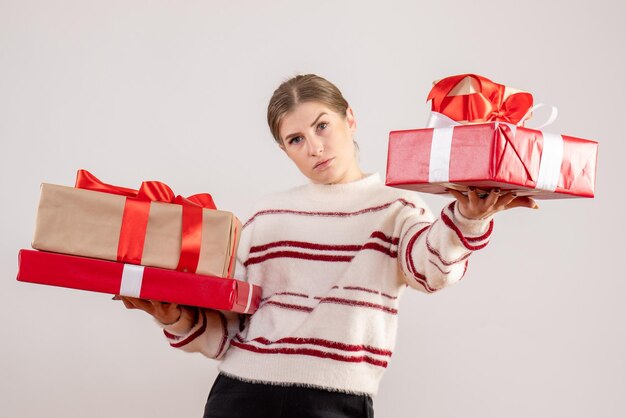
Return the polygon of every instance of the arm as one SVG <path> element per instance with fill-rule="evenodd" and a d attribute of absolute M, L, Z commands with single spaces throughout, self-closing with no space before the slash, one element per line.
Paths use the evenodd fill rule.
<path fill-rule="evenodd" d="M 480 198 L 473 187 L 470 187 L 467 196 L 455 190 L 448 190 L 457 200 L 443 208 L 439 217 L 435 220 L 426 207 L 418 197 L 418 212 L 412 209 L 408 216 L 401 220 L 402 224 L 399 247 L 399 261 L 408 285 L 426 293 L 432 293 L 457 282 L 463 277 L 468 265 L 468 259 L 472 253 L 485 247 L 488 243 L 493 227 L 493 217 L 495 213 L 516 207 L 539 208 L 531 197 L 520 197 L 511 192 L 500 194 L 500 189 L 495 188 L 484 198 Z"/>
<path fill-rule="evenodd" d="M 427 293 L 433 293 L 457 282 L 464 276 L 468 265 L 468 260 L 473 252 L 483 248 L 488 244 L 493 227 L 492 215 L 484 219 L 468 219 L 459 212 L 457 200 L 442 208 L 439 218 L 435 218 L 424 204 L 416 210 L 412 208 L 402 221 L 400 237 L 398 261 L 404 274 L 407 284 L 414 289 Z"/>
<path fill-rule="evenodd" d="M 207 357 L 220 360 L 230 346 L 230 342 L 236 333 L 243 330 L 246 315 L 239 313 L 192 307 L 181 307 L 182 311 L 179 320 L 170 324 L 163 324 L 155 318 L 156 323 L 163 328 L 164 335 L 171 346 L 189 352 L 199 352 Z M 235 278 L 239 280 L 245 280 L 245 268 L 237 258 Z"/>

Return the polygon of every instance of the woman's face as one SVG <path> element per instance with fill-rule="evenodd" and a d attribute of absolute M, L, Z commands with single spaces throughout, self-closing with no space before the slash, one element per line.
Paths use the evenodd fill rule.
<path fill-rule="evenodd" d="M 352 109 L 348 107 L 346 118 L 318 102 L 307 102 L 299 104 L 291 111 L 284 116 L 279 129 L 279 134 L 282 141 L 281 147 L 304 175 L 314 183 L 323 184 L 345 183 L 359 179 L 363 176 L 356 159 L 352 133 L 357 129 Z"/>

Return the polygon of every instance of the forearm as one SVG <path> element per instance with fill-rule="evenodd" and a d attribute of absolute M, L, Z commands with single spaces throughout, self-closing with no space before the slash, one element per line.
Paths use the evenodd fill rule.
<path fill-rule="evenodd" d="M 455 201 L 443 208 L 439 217 L 431 223 L 413 221 L 405 230 L 401 244 L 400 263 L 408 284 L 415 289 L 428 293 L 433 293 L 459 281 L 464 275 L 467 269 L 469 258 L 474 251 L 484 248 L 487 244 L 493 228 L 493 223 L 491 217 L 480 220 L 468 219 L 461 215 Z"/>

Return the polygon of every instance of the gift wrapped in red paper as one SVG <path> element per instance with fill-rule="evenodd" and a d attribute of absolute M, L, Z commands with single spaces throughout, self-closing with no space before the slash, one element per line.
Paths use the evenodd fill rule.
<path fill-rule="evenodd" d="M 446 193 L 446 188 L 464 191 L 471 185 L 484 192 L 495 187 L 540 199 L 594 196 L 597 153 L 597 142 L 570 136 L 554 134 L 521 126 L 532 112 L 532 96 L 528 93 L 491 82 L 483 77 L 469 74 L 445 78 L 436 83 L 429 95 L 433 109 L 427 128 L 390 131 L 389 138 L 386 185 L 435 194 Z"/>
<path fill-rule="evenodd" d="M 18 281 L 35 283 L 104 293 L 115 294 L 146 299 L 248 314 L 255 313 L 261 298 L 261 287 L 239 280 L 208 276 L 118 262 L 32 250 L 22 249 L 18 255 Z"/>
<path fill-rule="evenodd" d="M 232 277 L 241 223 L 238 218 L 228 211 L 217 210 L 210 195 L 205 193 L 188 197 L 176 196 L 168 186 L 158 181 L 146 181 L 136 190 L 103 183 L 86 170 L 79 170 L 75 187 L 70 187 L 45 183 L 41 184 L 41 192 L 32 247 L 39 250 L 108 260 L 227 278 Z"/>

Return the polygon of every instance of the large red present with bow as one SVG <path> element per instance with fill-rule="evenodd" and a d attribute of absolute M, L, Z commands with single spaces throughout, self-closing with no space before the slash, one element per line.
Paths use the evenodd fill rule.
<path fill-rule="evenodd" d="M 445 78 L 436 82 L 428 96 L 432 109 L 427 128 L 390 131 L 389 136 L 386 185 L 395 187 L 436 194 L 446 193 L 446 188 L 466 191 L 469 186 L 477 187 L 480 193 L 487 193 L 489 189 L 496 187 L 541 199 L 594 196 L 597 155 L 597 142 L 570 136 L 554 134 L 522 126 L 532 113 L 532 94 L 489 81 L 483 77 L 471 74 L 463 74 Z"/>
<path fill-rule="evenodd" d="M 176 196 L 166 184 L 155 181 L 146 181 L 136 190 L 103 183 L 90 173 L 79 169 L 75 187 L 42 183 L 32 247 L 39 250 L 100 259 L 227 278 L 232 277 L 241 223 L 238 218 L 228 211 L 217 210 L 210 195 L 205 193 L 188 197 Z"/>
<path fill-rule="evenodd" d="M 181 272 L 170 270 L 68 255 L 41 251 L 22 249 L 18 255 L 18 281 L 49 285 L 104 293 L 115 294 L 199 307 L 250 314 L 254 313 L 258 307 L 261 297 L 261 288 L 243 281 Z"/>

